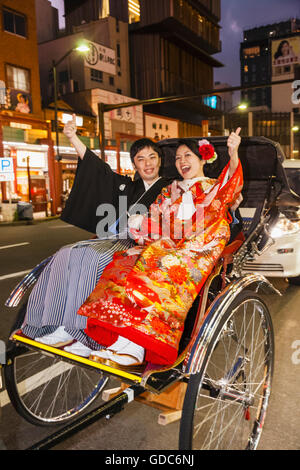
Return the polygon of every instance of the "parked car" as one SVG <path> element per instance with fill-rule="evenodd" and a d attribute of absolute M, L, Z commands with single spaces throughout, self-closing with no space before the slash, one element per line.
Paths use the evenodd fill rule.
<path fill-rule="evenodd" d="M 296 285 L 300 285 L 300 221 L 293 222 L 289 220 L 282 214 L 278 222 L 271 232 L 274 243 L 261 255 L 257 255 L 246 263 L 243 270 L 247 272 L 263 273 L 267 277 L 283 277 L 288 278 L 290 283 Z M 300 196 L 300 160 L 286 159 L 283 164 L 291 189 Z M 242 207 L 240 210 L 243 218 L 250 220 L 253 215 L 254 209 Z M 300 218 L 300 211 L 298 211 L 299 216 Z"/>

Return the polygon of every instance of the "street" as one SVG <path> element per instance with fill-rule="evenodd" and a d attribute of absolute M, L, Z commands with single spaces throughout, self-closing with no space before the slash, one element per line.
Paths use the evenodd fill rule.
<path fill-rule="evenodd" d="M 300 287 L 291 286 L 283 279 L 272 279 L 273 285 L 281 291 L 282 297 L 271 295 L 265 298 L 271 312 L 275 333 L 275 370 L 271 398 L 259 449 L 264 450 L 300 450 L 299 408 L 300 396 L 300 324 L 299 319 Z M 26 272 L 64 245 L 75 241 L 90 238 L 91 234 L 68 225 L 57 219 L 48 222 L 19 226 L 0 226 L 0 289 L 1 319 L 0 340 L 6 340 L 18 308 L 4 308 L 4 303 L 10 292 Z M 163 427 L 157 423 L 159 410 L 134 402 L 127 405 L 124 411 L 111 419 L 98 422 L 57 446 L 55 449 L 70 449 L 85 450 L 97 449 L 110 450 L 114 449 L 123 450 L 176 450 L 178 446 L 179 421 Z M 19 416 L 8 401 L 4 391 L 1 398 L 4 404 L 0 418 L 0 447 L 10 450 L 24 449 L 52 433 L 56 428 L 36 427 L 28 423 Z M 118 386 L 116 380 L 111 380 L 111 388 Z"/>

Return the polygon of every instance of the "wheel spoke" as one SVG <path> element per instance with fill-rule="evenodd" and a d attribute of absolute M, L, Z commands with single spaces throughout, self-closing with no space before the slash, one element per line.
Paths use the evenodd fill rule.
<path fill-rule="evenodd" d="M 185 401 L 185 407 L 194 406 L 192 429 L 192 435 L 193 449 L 237 449 L 256 448 L 261 433 L 260 429 L 262 425 L 270 391 L 270 380 L 272 375 L 273 359 L 273 336 L 270 316 L 265 305 L 256 294 L 246 292 L 242 294 L 240 303 L 236 302 L 237 306 L 233 309 L 229 307 L 224 318 L 217 325 L 216 330 L 203 363 L 202 373 L 198 375 L 198 391 L 195 395 L 194 405 L 188 405 L 188 395 Z M 196 382 L 192 381 L 191 388 L 195 387 Z M 186 437 L 185 442 L 191 442 Z"/>
<path fill-rule="evenodd" d="M 104 387 L 108 379 L 100 372 L 87 369 L 79 365 L 71 364 L 51 356 L 38 351 L 33 352 L 28 350 L 29 352 L 15 356 L 13 366 L 10 368 L 12 377 L 9 381 L 11 390 L 7 391 L 14 397 L 12 401 L 17 402 L 17 405 L 24 418 L 35 424 L 53 424 L 62 422 L 71 418 L 80 412 L 97 398 Z"/>

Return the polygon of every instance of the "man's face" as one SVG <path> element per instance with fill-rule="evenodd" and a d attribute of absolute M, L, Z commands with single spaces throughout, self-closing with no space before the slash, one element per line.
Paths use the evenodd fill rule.
<path fill-rule="evenodd" d="M 150 147 L 145 147 L 136 154 L 134 158 L 134 168 L 139 174 L 142 179 L 149 184 L 150 184 L 159 178 L 159 171 L 161 163 L 161 160 L 158 154 Z"/>

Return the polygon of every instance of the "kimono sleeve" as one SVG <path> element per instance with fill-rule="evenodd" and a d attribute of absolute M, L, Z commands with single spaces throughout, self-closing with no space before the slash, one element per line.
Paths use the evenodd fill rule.
<path fill-rule="evenodd" d="M 148 213 L 144 215 L 141 221 L 140 228 L 138 229 L 131 228 L 130 230 L 132 238 L 140 245 L 146 245 L 156 240 L 157 240 L 163 236 L 163 219 L 165 216 L 171 201 L 170 196 L 170 186 L 163 189 L 161 193 L 157 197 L 155 201 L 151 205 Z"/>
<path fill-rule="evenodd" d="M 243 175 L 242 166 L 240 160 L 236 169 L 232 176 L 228 178 L 229 167 L 229 163 L 226 165 L 218 179 L 218 183 L 221 185 L 218 191 L 217 198 L 229 207 L 231 207 L 237 199 L 241 193 L 243 186 Z"/>
<path fill-rule="evenodd" d="M 107 163 L 106 163 L 90 150 L 87 149 L 83 159 L 79 159 L 77 170 L 71 192 L 61 216 L 62 220 L 92 233 L 96 233 L 96 228 L 99 218 L 96 214 L 97 209 L 100 204 L 111 204 L 118 209 L 118 197 L 119 193 L 118 189 L 121 184 L 129 185 L 133 184 L 131 178 L 115 173 Z"/>

